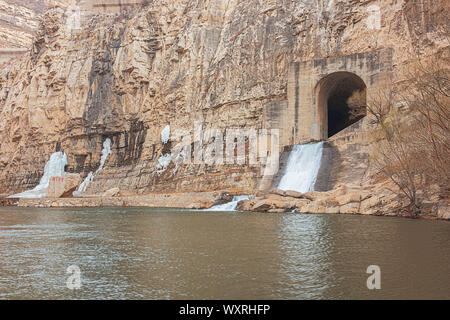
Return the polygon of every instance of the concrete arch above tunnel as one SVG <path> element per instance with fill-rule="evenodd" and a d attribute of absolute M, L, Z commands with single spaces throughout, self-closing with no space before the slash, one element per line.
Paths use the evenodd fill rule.
<path fill-rule="evenodd" d="M 330 74 L 321 79 L 317 84 L 315 90 L 317 105 L 316 105 L 318 117 L 319 132 L 320 140 L 324 140 L 333 136 L 363 118 L 367 114 L 366 105 L 367 87 L 364 81 L 356 74 L 349 72 L 338 71 Z"/>
<path fill-rule="evenodd" d="M 366 110 L 366 100 L 388 81 L 392 78 L 393 64 L 392 66 L 393 48 L 385 48 L 377 50 L 355 54 L 322 58 L 306 61 L 291 63 L 289 70 L 287 88 L 287 102 L 267 106 L 266 128 L 280 128 L 281 146 L 294 145 L 315 141 L 325 140 L 364 117 Z"/>

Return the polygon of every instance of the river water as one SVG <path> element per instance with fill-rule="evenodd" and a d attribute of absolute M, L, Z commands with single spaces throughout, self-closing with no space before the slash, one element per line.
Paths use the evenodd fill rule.
<path fill-rule="evenodd" d="M 0 208 L 0 299 L 379 299 L 450 298 L 450 223 L 445 221 L 412 220 L 400 218 L 322 215 L 192 212 L 152 209 L 38 209 Z M 381 272 L 381 290 L 369 290 L 365 282 L 369 276 L 366 272 L 369 265 L 379 265 Z M 67 289 L 67 267 L 77 265 L 81 271 L 81 290 Z"/>

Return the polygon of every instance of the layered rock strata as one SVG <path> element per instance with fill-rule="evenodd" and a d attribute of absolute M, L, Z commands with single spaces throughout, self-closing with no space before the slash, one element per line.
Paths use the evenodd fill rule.
<path fill-rule="evenodd" d="M 179 1 L 155 0 L 126 12 L 101 14 L 93 13 L 83 19 L 81 29 L 72 28 L 64 8 L 54 8 L 43 15 L 29 53 L 0 69 L 0 193 L 11 194 L 32 188 L 38 184 L 46 161 L 54 151 L 65 151 L 68 161 L 67 172 L 81 174 L 83 178 L 99 166 L 103 143 L 108 137 L 112 142 L 112 152 L 105 165 L 89 186 L 88 194 L 101 194 L 119 185 L 122 193 L 133 195 L 154 192 L 191 192 L 226 190 L 244 194 L 252 193 L 258 189 L 262 175 L 261 165 L 221 164 L 217 165 L 197 164 L 161 165 L 164 156 L 170 153 L 177 141 L 162 142 L 161 133 L 166 126 L 191 132 L 193 150 L 201 141 L 205 150 L 213 141 L 207 129 L 219 129 L 224 133 L 231 128 L 250 129 L 272 129 L 270 118 L 276 108 L 281 114 L 288 100 L 289 67 L 295 62 L 392 48 L 392 66 L 394 70 L 414 57 L 432 54 L 448 46 L 448 1 L 433 1 L 303 1 L 261 0 L 249 1 L 223 0 Z M 321 181 L 323 190 L 333 188 L 340 183 L 359 184 L 368 171 L 362 160 L 357 173 L 352 175 L 350 154 L 367 154 L 357 151 L 365 145 L 357 141 L 351 149 L 344 142 L 340 146 L 340 168 L 328 168 L 332 180 Z M 194 137 L 195 126 L 202 129 L 202 136 Z"/>

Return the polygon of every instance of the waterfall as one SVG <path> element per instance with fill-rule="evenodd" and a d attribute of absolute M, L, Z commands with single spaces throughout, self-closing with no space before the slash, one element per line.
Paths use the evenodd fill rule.
<path fill-rule="evenodd" d="M 321 164 L 323 149 L 323 142 L 318 143 L 294 146 L 289 158 L 285 174 L 281 180 L 278 189 L 286 191 L 295 191 L 303 193 L 306 193 L 314 190 L 315 185 Z"/>
<path fill-rule="evenodd" d="M 78 196 L 86 192 L 89 185 L 93 180 L 94 179 L 94 175 L 96 174 L 103 169 L 105 163 L 109 155 L 112 153 L 111 148 L 111 141 L 109 138 L 104 141 L 103 146 L 102 155 L 100 161 L 100 165 L 98 169 L 94 172 L 90 172 L 83 182 L 79 186 L 78 190 L 73 193 L 74 196 Z"/>
<path fill-rule="evenodd" d="M 31 199 L 44 198 L 46 195 L 50 180 L 53 177 L 57 177 L 62 176 L 65 172 L 65 167 L 67 164 L 67 158 L 65 153 L 61 152 L 56 152 L 51 155 L 50 160 L 46 164 L 44 170 L 44 174 L 40 180 L 40 184 L 31 190 L 26 191 L 22 193 L 10 196 L 9 198 L 26 198 Z"/>
<path fill-rule="evenodd" d="M 241 201 L 246 200 L 250 200 L 250 196 L 235 196 L 232 201 L 221 205 L 216 205 L 211 208 L 204 211 L 208 211 L 223 212 L 228 211 L 236 211 L 238 203 Z"/>

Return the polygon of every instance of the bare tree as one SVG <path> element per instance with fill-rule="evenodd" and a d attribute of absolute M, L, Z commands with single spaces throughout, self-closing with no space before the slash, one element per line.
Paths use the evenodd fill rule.
<path fill-rule="evenodd" d="M 396 114 L 390 113 L 388 117 L 379 126 L 377 130 L 377 138 L 379 139 L 375 145 L 375 154 L 372 160 L 378 171 L 391 180 L 397 186 L 400 191 L 409 201 L 409 210 L 413 215 L 417 215 L 420 211 L 421 204 L 417 196 L 418 188 L 421 185 L 423 176 L 422 167 L 417 152 L 412 144 L 408 143 L 411 132 L 411 127 L 402 121 L 401 114 L 397 113 Z"/>
<path fill-rule="evenodd" d="M 375 94 L 370 97 L 370 101 L 367 106 L 367 111 L 375 118 L 375 123 L 379 125 L 383 125 L 384 121 L 394 108 L 395 105 L 398 105 L 399 101 L 399 97 L 398 90 L 394 83 L 389 83 L 383 87 L 379 88 Z"/>
<path fill-rule="evenodd" d="M 390 179 L 409 200 L 409 211 L 416 216 L 421 210 L 421 204 L 429 186 L 433 184 L 438 185 L 441 196 L 448 198 L 450 158 L 449 150 L 450 138 L 449 124 L 450 112 L 450 76 L 448 59 L 442 56 L 438 56 L 427 61 L 416 62 L 407 68 L 403 75 L 405 79 L 400 82 L 389 84 L 369 100 L 368 107 L 370 114 L 374 116 L 376 125 L 375 134 L 376 141 L 373 152 L 372 161 L 379 172 Z"/>
<path fill-rule="evenodd" d="M 426 158 L 427 176 L 434 182 L 448 185 L 449 179 L 450 158 L 449 155 L 450 136 L 449 132 L 450 114 L 450 76 L 448 60 L 436 58 L 425 64 L 423 63 L 418 63 L 409 71 L 409 77 L 411 85 L 405 89 L 404 99 L 414 116 L 414 124 L 420 126 L 415 132 L 414 140 L 421 145 L 417 146 L 426 153 L 421 158 Z"/>

